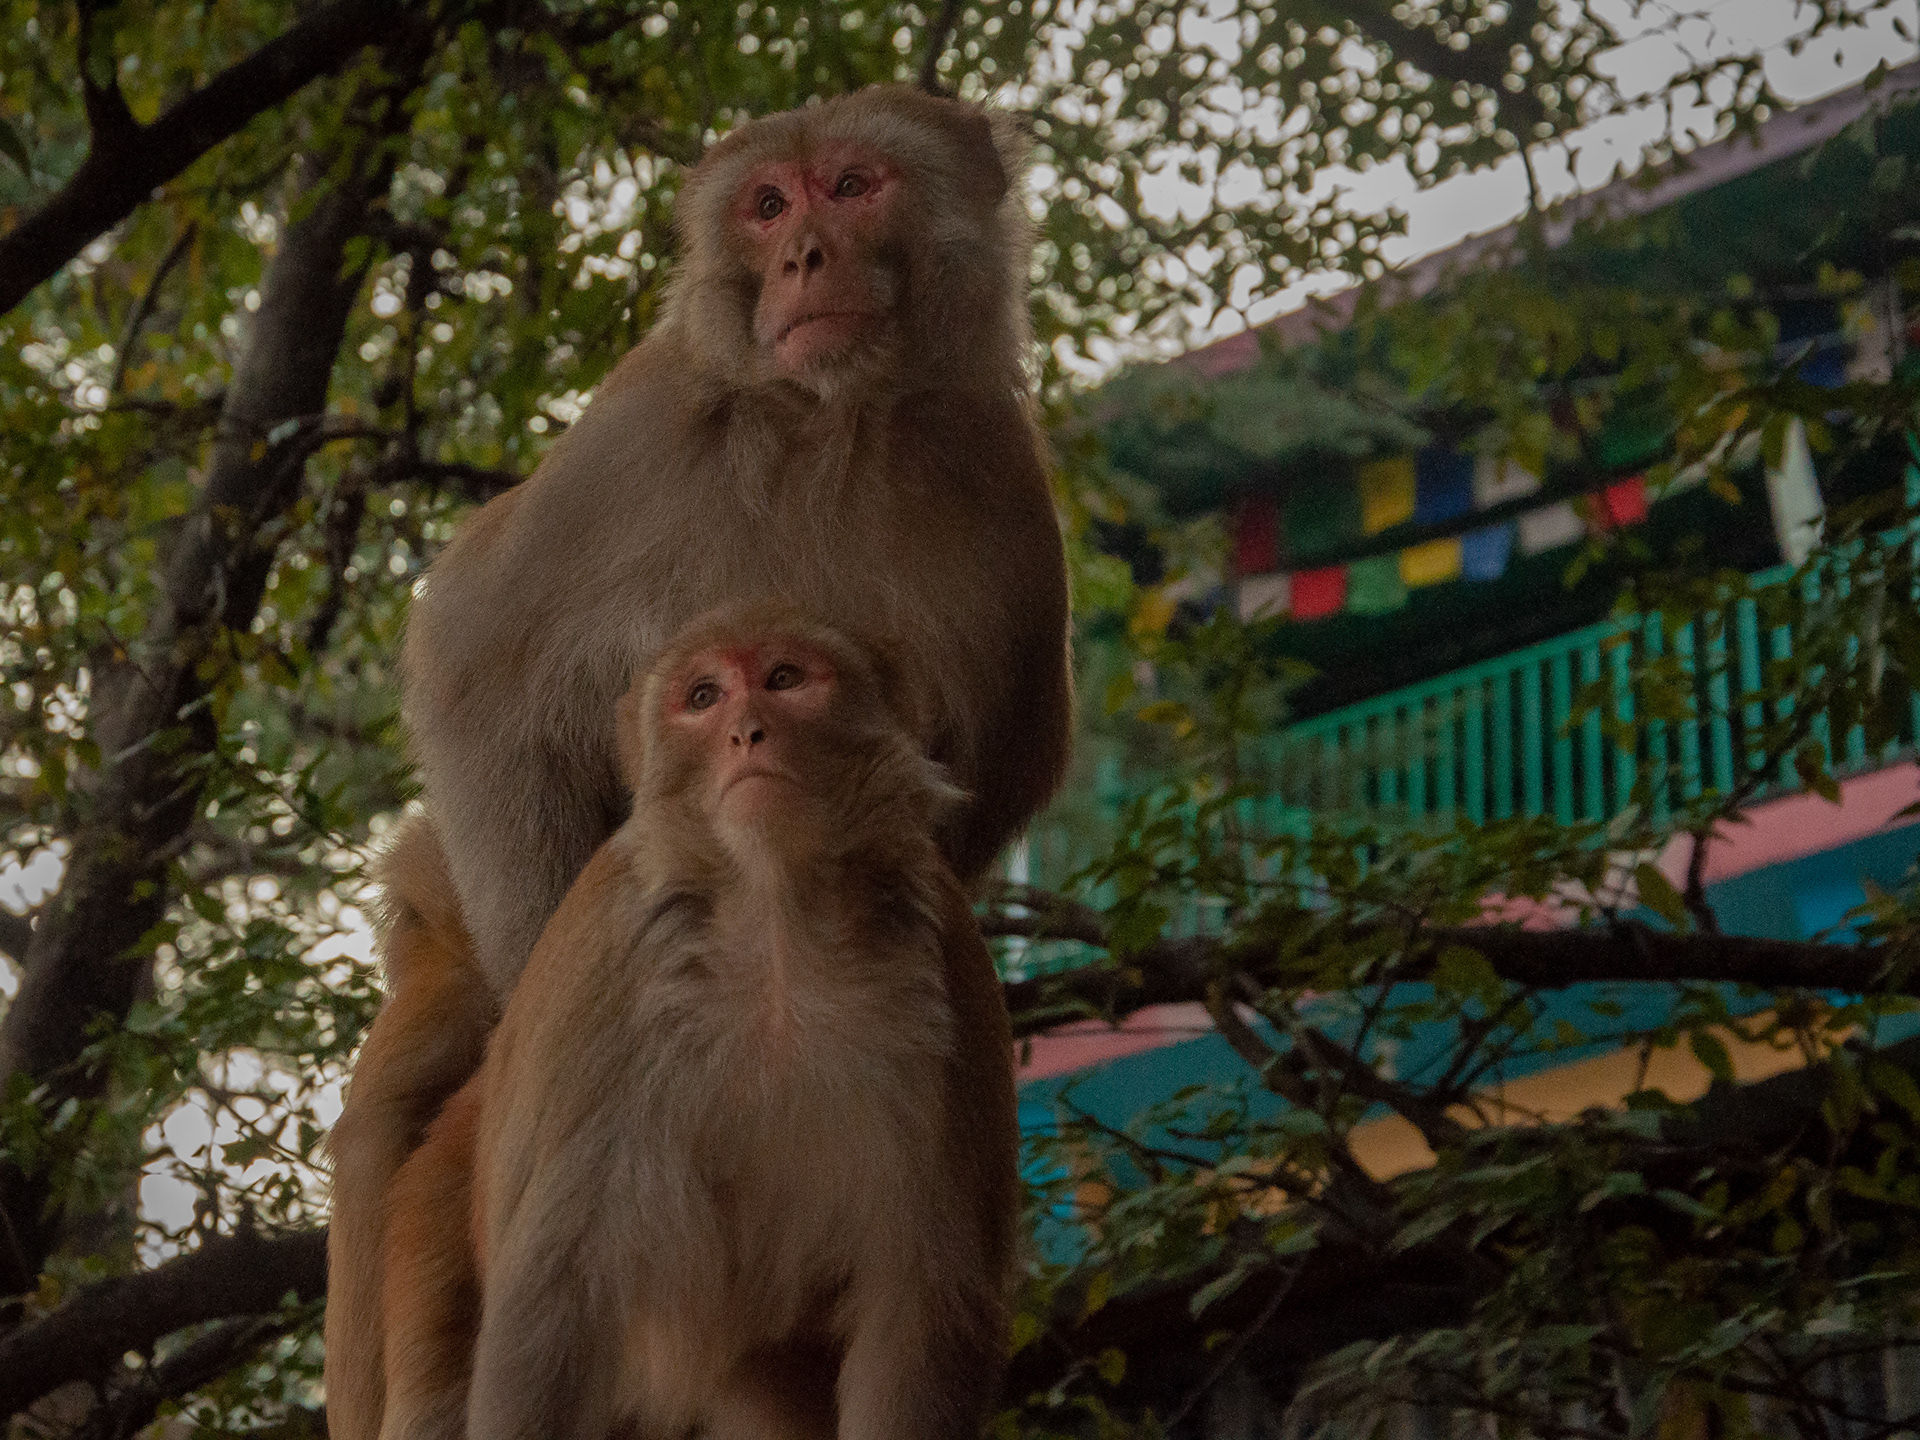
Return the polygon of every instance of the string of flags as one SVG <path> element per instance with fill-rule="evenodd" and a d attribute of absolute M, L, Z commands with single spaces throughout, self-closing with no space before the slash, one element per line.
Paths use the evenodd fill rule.
<path fill-rule="evenodd" d="M 1271 497 L 1247 497 L 1234 516 L 1232 554 L 1240 613 L 1247 618 L 1284 614 L 1303 622 L 1342 613 L 1382 615 L 1407 605 L 1411 592 L 1449 582 L 1489 582 L 1501 579 L 1515 558 L 1541 555 L 1647 519 L 1651 501 L 1644 474 L 1632 474 L 1580 499 L 1547 501 L 1503 520 L 1347 563 L 1282 569 L 1282 557 L 1334 554 L 1403 524 L 1436 526 L 1538 494 L 1542 479 L 1517 462 L 1434 447 L 1362 464 L 1351 482 L 1301 487 L 1281 506 Z M 1884 383 L 1908 348 L 1920 346 L 1920 327 L 1897 336 L 1884 317 L 1899 308 L 1871 295 L 1856 305 L 1813 307 L 1784 330 L 1778 354 L 1793 361 L 1802 380 L 1827 389 L 1856 381 Z M 1796 417 L 1788 426 L 1781 453 L 1766 464 L 1765 487 L 1782 559 L 1798 566 L 1817 545 L 1824 522 L 1824 506 L 1804 426 Z M 1615 449 L 1644 455 L 1664 448 L 1665 423 L 1656 419 L 1648 435 L 1626 435 Z M 1704 462 L 1676 475 L 1661 494 L 1669 497 L 1705 479 Z M 1735 463 L 1749 463 L 1758 452 L 1757 437 L 1747 436 L 1748 451 Z M 1632 454 L 1619 453 L 1615 463 L 1636 464 Z"/>
<path fill-rule="evenodd" d="M 1233 563 L 1240 579 L 1239 608 L 1245 617 L 1286 613 L 1298 620 L 1318 619 L 1344 611 L 1364 615 L 1385 614 L 1406 605 L 1411 591 L 1455 580 L 1486 582 L 1501 578 L 1516 552 L 1527 557 L 1583 540 L 1593 529 L 1636 524 L 1648 515 L 1649 502 L 1644 475 L 1622 480 L 1586 500 L 1550 502 L 1509 519 L 1341 564 L 1282 570 L 1281 553 L 1323 553 L 1404 524 L 1437 525 L 1535 494 L 1541 478 L 1512 460 L 1497 460 L 1435 448 L 1360 465 L 1354 483 L 1312 487 L 1298 492 L 1283 507 L 1269 496 L 1244 499 L 1234 517 Z"/>
<path fill-rule="evenodd" d="M 1300 622 L 1346 613 L 1377 616 L 1403 608 L 1413 591 L 1452 581 L 1489 582 L 1502 578 L 1516 555 L 1533 557 L 1647 520 L 1652 502 L 1644 473 L 1628 476 L 1580 498 L 1551 501 L 1466 532 L 1339 564 L 1282 569 L 1281 556 L 1334 551 L 1403 524 L 1436 525 L 1535 495 L 1541 478 L 1516 462 L 1437 449 L 1362 464 L 1351 483 L 1302 488 L 1282 506 L 1270 496 L 1243 499 L 1233 517 L 1232 558 L 1238 581 L 1238 609 L 1245 619 L 1285 614 Z M 1784 558 L 1799 564 L 1817 537 L 1824 510 L 1802 428 L 1794 422 L 1780 463 L 1768 466 L 1767 489 Z M 1704 479 L 1704 465 L 1670 483 L 1663 495 L 1672 495 Z"/>

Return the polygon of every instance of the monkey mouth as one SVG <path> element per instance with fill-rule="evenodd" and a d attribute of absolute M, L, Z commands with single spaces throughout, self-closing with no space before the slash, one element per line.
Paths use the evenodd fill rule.
<path fill-rule="evenodd" d="M 880 317 L 873 312 L 864 310 L 829 310 L 799 315 L 788 322 L 779 333 L 776 344 L 784 347 L 798 335 L 811 344 L 830 342 L 834 337 L 844 341 L 853 339 L 862 331 L 876 324 Z"/>
<path fill-rule="evenodd" d="M 738 786 L 746 781 L 755 780 L 777 781 L 792 784 L 797 783 L 792 776 L 783 770 L 762 766 L 753 766 L 741 770 L 728 778 L 721 791 L 723 798 Z"/>

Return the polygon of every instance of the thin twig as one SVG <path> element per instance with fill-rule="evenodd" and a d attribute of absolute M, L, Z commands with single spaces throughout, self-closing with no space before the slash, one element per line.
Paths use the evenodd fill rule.
<path fill-rule="evenodd" d="M 944 54 L 948 43 L 957 24 L 964 0 L 943 0 L 942 8 L 928 32 L 927 48 L 923 56 L 918 78 L 919 88 L 936 95 L 945 93 L 938 81 L 938 63 Z"/>

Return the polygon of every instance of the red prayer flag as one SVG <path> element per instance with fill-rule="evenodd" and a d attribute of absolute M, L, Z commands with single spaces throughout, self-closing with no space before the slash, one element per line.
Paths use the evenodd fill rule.
<path fill-rule="evenodd" d="M 1291 583 L 1291 602 L 1293 618 L 1298 621 L 1313 620 L 1338 613 L 1345 607 L 1347 584 L 1347 569 L 1344 565 L 1294 572 Z"/>
<path fill-rule="evenodd" d="M 1250 496 L 1242 500 L 1235 515 L 1234 530 L 1234 562 L 1236 573 L 1241 576 L 1265 574 L 1278 568 L 1278 508 L 1272 497 Z"/>
<path fill-rule="evenodd" d="M 1641 522 L 1647 518 L 1649 506 L 1644 475 L 1637 475 L 1607 487 L 1596 496 L 1592 515 L 1600 528 L 1613 528 Z"/>

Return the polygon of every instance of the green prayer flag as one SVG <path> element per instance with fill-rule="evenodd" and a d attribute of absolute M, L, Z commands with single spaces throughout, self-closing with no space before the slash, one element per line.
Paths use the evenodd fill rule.
<path fill-rule="evenodd" d="M 1355 561 L 1349 566 L 1347 593 L 1347 607 L 1350 612 L 1363 615 L 1379 615 L 1402 608 L 1407 602 L 1407 588 L 1402 575 L 1398 551 Z"/>

